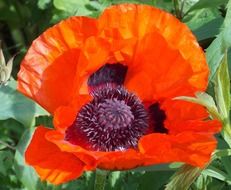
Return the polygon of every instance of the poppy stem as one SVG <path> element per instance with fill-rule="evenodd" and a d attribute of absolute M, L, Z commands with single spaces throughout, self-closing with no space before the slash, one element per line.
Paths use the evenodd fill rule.
<path fill-rule="evenodd" d="M 230 148 L 231 146 L 231 131 L 230 122 L 225 122 L 224 120 L 223 125 L 223 130 L 221 134 L 222 134 L 224 139 L 227 143 L 229 146 Z"/>
<path fill-rule="evenodd" d="M 95 178 L 94 190 L 104 190 L 105 186 L 108 173 L 108 171 L 104 170 L 97 169 L 96 171 Z"/>
<path fill-rule="evenodd" d="M 180 6 L 178 0 L 173 0 L 174 7 L 175 11 L 176 17 L 181 20 L 182 18 L 182 12 L 181 12 L 183 8 L 180 8 Z"/>

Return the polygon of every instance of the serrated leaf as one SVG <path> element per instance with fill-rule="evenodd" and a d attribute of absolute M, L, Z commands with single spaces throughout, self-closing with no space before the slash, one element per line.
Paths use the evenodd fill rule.
<path fill-rule="evenodd" d="M 20 93 L 16 90 L 16 83 L 17 82 L 12 79 L 7 86 L 1 86 L 0 89 L 0 120 L 4 120 L 10 118 L 12 118 L 18 121 L 26 126 L 30 126 L 34 124 L 36 115 L 37 116 L 44 115 L 48 115 L 48 113 L 42 108 L 34 102 Z"/>
<path fill-rule="evenodd" d="M 230 93 L 230 80 L 228 67 L 227 58 L 227 53 L 225 53 L 223 58 L 217 71 L 216 74 L 214 82 L 215 86 L 214 91 L 215 89 L 215 96 L 217 104 L 218 110 L 221 116 L 226 120 L 229 118 L 229 114 L 230 106 L 231 102 L 230 101 L 231 98 Z"/>

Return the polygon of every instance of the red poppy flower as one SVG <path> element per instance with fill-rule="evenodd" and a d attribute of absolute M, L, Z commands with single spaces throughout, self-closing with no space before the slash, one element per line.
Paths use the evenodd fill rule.
<path fill-rule="evenodd" d="M 172 100 L 175 96 L 192 95 L 197 91 L 204 91 L 207 86 L 209 72 L 204 53 L 196 41 L 195 37 L 185 25 L 168 13 L 153 7 L 144 5 L 123 4 L 107 8 L 98 19 L 83 17 L 72 17 L 57 24 L 46 31 L 33 42 L 22 63 L 18 78 L 18 90 L 36 101 L 54 115 L 54 123 L 55 129 L 49 129 L 39 125 L 36 130 L 25 154 L 26 162 L 33 166 L 42 179 L 58 184 L 74 179 L 81 175 L 83 171 L 93 170 L 97 168 L 112 170 L 120 170 L 161 163 L 177 162 L 184 162 L 195 166 L 204 167 L 216 146 L 216 141 L 213 136 L 221 127 L 219 122 L 214 120 L 208 120 L 208 114 L 204 108 L 198 105 L 178 100 Z"/>

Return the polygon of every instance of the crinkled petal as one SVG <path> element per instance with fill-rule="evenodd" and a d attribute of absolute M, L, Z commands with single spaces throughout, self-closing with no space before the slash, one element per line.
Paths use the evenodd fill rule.
<path fill-rule="evenodd" d="M 65 140 L 64 141 L 65 136 L 64 134 L 54 130 L 53 131 L 49 131 L 46 135 L 47 140 L 55 144 L 63 151 L 72 153 L 82 161 L 85 163 L 85 169 L 88 170 L 92 170 L 96 168 L 97 167 L 102 169 L 111 170 L 122 170 L 134 168 L 139 166 L 150 165 L 149 158 L 142 154 L 138 151 L 133 149 L 129 149 L 125 150 L 109 152 L 95 151 L 91 151 L 93 150 L 82 148 L 87 145 L 85 145 L 81 142 L 77 145 L 72 144 Z"/>
<path fill-rule="evenodd" d="M 56 129 L 62 130 L 65 131 L 69 125 L 70 127 L 74 121 L 76 117 L 77 113 L 72 107 L 64 106 L 60 106 L 62 107 L 57 108 L 54 113 L 53 123 Z"/>
<path fill-rule="evenodd" d="M 217 144 L 215 138 L 211 135 L 192 132 L 183 132 L 176 135 L 158 134 L 159 133 L 147 135 L 141 138 L 139 142 L 139 148 L 141 152 L 147 156 L 151 156 L 150 162 L 157 163 L 181 162 L 200 167 L 204 167 L 209 161 L 212 153 L 215 149 Z"/>
<path fill-rule="evenodd" d="M 142 155 L 139 151 L 132 149 L 127 149 L 129 150 L 124 150 L 112 152 L 109 152 L 103 156 L 99 158 L 99 162 L 98 167 L 103 169 L 114 170 L 126 170 L 134 168 L 141 166 L 145 166 L 145 162 L 146 160 L 145 155 Z"/>
<path fill-rule="evenodd" d="M 78 113 L 82 106 L 89 102 L 92 98 L 91 96 L 87 95 L 81 95 L 83 96 L 79 96 L 70 103 L 69 106 L 61 106 L 57 108 L 54 112 L 54 116 L 53 123 L 56 129 L 58 129 L 62 131 L 65 131 L 68 127 L 72 125 Z"/>
<path fill-rule="evenodd" d="M 202 120 L 208 118 L 209 115 L 206 109 L 202 106 L 198 104 L 189 102 L 183 100 L 179 100 L 167 99 L 165 101 L 161 103 L 161 108 L 164 110 L 167 117 L 167 121 L 168 119 L 170 123 L 176 120 L 182 121 L 189 120 Z"/>
<path fill-rule="evenodd" d="M 169 133 L 173 134 L 177 134 L 186 131 L 188 131 L 196 133 L 213 134 L 220 132 L 222 125 L 220 121 L 216 120 L 207 120 L 203 121 L 199 120 L 189 120 L 187 121 L 183 121 L 179 123 L 176 126 L 174 122 L 171 126 L 171 123 L 168 127 L 169 131 Z"/>
<path fill-rule="evenodd" d="M 132 65 L 128 68 L 128 72 L 127 77 L 125 81 L 125 85 L 127 89 L 138 94 L 139 97 L 144 101 L 148 101 L 159 100 L 164 98 L 168 98 L 181 95 L 186 95 L 194 92 L 195 90 L 189 82 L 190 78 L 194 74 L 190 65 L 182 56 L 179 51 L 172 48 L 164 38 L 157 32 L 153 32 L 148 34 L 141 40 L 137 46 L 137 48 Z"/>
<path fill-rule="evenodd" d="M 101 67 L 107 63 L 111 64 L 118 63 L 129 66 L 133 58 L 136 45 L 136 39 L 121 40 L 121 39 L 110 41 L 110 40 L 96 36 L 91 36 L 93 37 L 88 38 L 82 48 L 82 51 L 79 58 L 78 67 L 78 76 L 77 74 L 78 79 L 74 79 L 81 81 L 80 86 L 76 86 L 75 89 L 81 94 L 87 94 L 88 92 L 87 79 L 88 81 L 89 76 L 95 72 Z"/>
<path fill-rule="evenodd" d="M 45 134 L 52 129 L 49 129 L 41 126 L 37 127 L 30 143 L 25 153 L 25 159 L 28 164 L 34 167 L 38 174 L 42 180 L 46 180 L 54 184 L 59 184 L 78 178 L 82 174 L 84 167 L 84 163 L 71 153 L 63 152 L 54 144 L 50 142 L 45 139 Z"/>
<path fill-rule="evenodd" d="M 81 47 L 86 38 L 96 34 L 97 30 L 96 25 L 96 20 L 94 19 L 83 17 L 72 17 L 66 20 L 65 20 L 50 28 L 37 38 L 32 44 L 21 64 L 20 72 L 18 74 L 18 90 L 36 101 L 51 113 L 58 107 L 67 105 L 73 98 L 76 93 L 74 87 L 80 81 L 76 81 L 75 78 L 78 60 Z"/>
<path fill-rule="evenodd" d="M 188 63 L 191 67 L 194 73 L 191 77 L 189 82 L 193 86 L 199 90 L 203 90 L 206 88 L 208 79 L 208 65 L 207 67 L 205 56 L 202 49 L 197 42 L 196 39 L 188 27 L 170 14 L 162 10 L 155 8 L 151 6 L 144 5 L 130 4 L 119 4 L 121 5 L 112 6 L 105 10 L 98 20 L 99 24 L 98 28 L 101 32 L 101 36 L 103 36 L 106 38 L 116 38 L 129 39 L 135 36 L 140 40 L 148 34 L 153 32 L 157 30 L 163 37 L 168 43 L 171 47 L 179 51 L 182 56 Z M 168 49 L 164 50 L 162 55 L 168 54 Z M 171 64 L 169 62 L 169 67 Z M 112 31 L 114 32 L 107 32 Z"/>
<path fill-rule="evenodd" d="M 221 129 L 221 122 L 217 120 L 210 120 L 208 119 L 209 115 L 206 109 L 202 106 L 201 105 L 180 100 L 179 100 L 168 99 L 161 103 L 161 109 L 165 111 L 166 117 L 166 118 L 164 122 L 165 128 L 167 128 L 171 134 L 175 134 L 180 133 L 184 131 L 191 131 L 197 133 L 197 132 L 204 133 L 209 133 L 213 134 L 218 133 Z"/>
<path fill-rule="evenodd" d="M 69 142 L 65 140 L 65 133 L 61 132 L 57 130 L 52 130 L 46 133 L 46 139 L 52 143 L 56 144 L 60 149 L 61 151 L 66 152 L 72 153 L 83 162 L 85 163 L 85 169 L 87 170 L 91 170 L 96 168 L 97 164 L 97 156 L 91 154 L 91 150 L 90 152 L 82 147 L 86 147 L 88 143 L 84 137 L 80 136 L 80 139 L 79 137 L 75 137 L 79 140 L 78 143 L 80 144 L 76 145 L 72 144 Z"/>

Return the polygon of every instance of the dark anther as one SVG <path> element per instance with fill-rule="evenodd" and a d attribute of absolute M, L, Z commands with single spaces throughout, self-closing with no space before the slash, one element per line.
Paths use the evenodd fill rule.
<path fill-rule="evenodd" d="M 105 88 L 98 91 L 94 93 L 94 99 L 90 102 L 82 107 L 77 116 L 76 119 L 70 129 L 66 131 L 66 136 L 69 137 L 68 140 L 73 143 L 74 141 L 69 133 L 71 133 L 77 130 L 80 134 L 84 135 L 94 150 L 107 151 L 113 151 L 126 149 L 131 148 L 136 148 L 139 138 L 144 135 L 147 131 L 148 127 L 148 115 L 143 105 L 139 99 L 133 94 L 126 91 L 123 87 L 120 86 L 116 88 Z"/>
<path fill-rule="evenodd" d="M 167 130 L 164 126 L 164 120 L 166 119 L 166 115 L 164 111 L 160 109 L 159 104 L 157 103 L 153 104 L 149 107 L 149 116 L 151 123 L 152 126 L 153 124 L 153 128 L 154 132 L 161 133 L 168 133 L 168 128 Z"/>
<path fill-rule="evenodd" d="M 88 86 L 91 87 L 100 86 L 105 84 L 110 83 L 118 85 L 122 85 L 124 82 L 127 71 L 127 66 L 125 66 L 119 63 L 115 63 L 117 64 L 106 64 L 90 76 L 88 80 Z"/>

